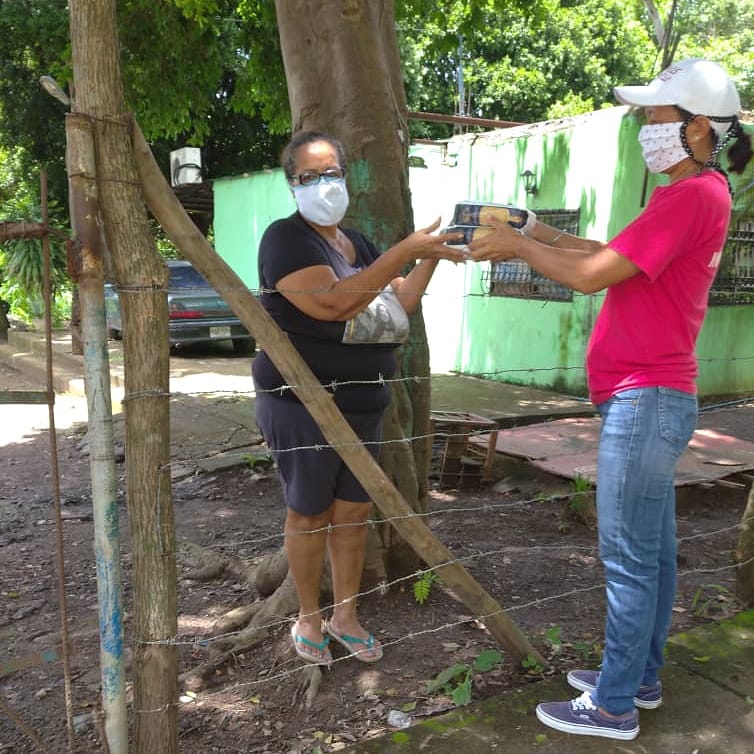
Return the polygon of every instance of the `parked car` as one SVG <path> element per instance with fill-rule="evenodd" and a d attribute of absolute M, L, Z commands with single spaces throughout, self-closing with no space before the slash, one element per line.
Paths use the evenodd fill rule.
<path fill-rule="evenodd" d="M 171 261 L 167 262 L 169 277 L 167 298 L 169 316 L 168 335 L 171 348 L 191 344 L 198 344 L 221 340 L 231 340 L 235 352 L 241 354 L 253 354 L 257 343 L 220 295 L 188 261 Z M 114 285 L 106 283 L 105 290 L 106 319 L 109 336 L 121 340 L 123 328 L 118 293 Z"/>

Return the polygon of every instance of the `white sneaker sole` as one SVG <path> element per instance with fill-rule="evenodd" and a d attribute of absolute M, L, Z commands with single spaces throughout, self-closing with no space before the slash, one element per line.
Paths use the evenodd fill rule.
<path fill-rule="evenodd" d="M 579 679 L 571 676 L 570 671 L 567 676 L 567 681 L 570 686 L 578 690 L 593 692 L 596 688 L 595 686 Z M 634 697 L 634 703 L 637 708 L 652 710 L 650 709 L 657 709 L 662 703 L 662 698 L 652 701 L 642 700 L 637 697 Z"/>
<path fill-rule="evenodd" d="M 626 731 L 617 730 L 608 728 L 602 728 L 586 725 L 571 724 L 549 715 L 538 707 L 536 709 L 536 715 L 540 722 L 549 727 L 562 732 L 580 735 L 584 735 L 614 739 L 615 740 L 634 740 L 639 734 L 639 726 L 633 729 Z"/>

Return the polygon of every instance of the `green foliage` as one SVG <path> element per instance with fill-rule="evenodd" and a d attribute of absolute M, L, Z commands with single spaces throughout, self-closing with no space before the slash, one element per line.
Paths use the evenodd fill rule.
<path fill-rule="evenodd" d="M 724 0 L 687 0 L 679 2 L 673 29 L 681 35 L 674 59 L 701 57 L 713 60 L 724 66 L 736 83 L 744 110 L 754 110 L 754 0 L 738 0 L 734 3 Z M 667 19 L 672 0 L 659 0 L 656 4 L 663 19 Z"/>
<path fill-rule="evenodd" d="M 274 461 L 272 457 L 269 453 L 259 453 L 253 454 L 249 453 L 242 456 L 244 463 L 246 463 L 250 469 L 256 473 L 264 472 L 270 470 L 274 465 Z"/>
<path fill-rule="evenodd" d="M 594 490 L 589 480 L 577 475 L 572 483 L 573 491 L 566 499 L 563 515 L 564 520 L 560 527 L 563 532 L 567 531 L 569 522 L 574 522 L 588 526 L 592 525 L 596 519 L 596 510 Z"/>
<path fill-rule="evenodd" d="M 410 109 L 451 113 L 458 112 L 457 69 L 461 63 L 466 91 L 465 114 L 525 122 L 576 114 L 613 103 L 612 85 L 649 77 L 653 47 L 647 29 L 638 17 L 639 5 L 616 0 L 569 3 L 547 0 L 532 3 L 488 2 L 471 3 L 464 0 L 446 0 L 437 3 L 405 2 L 396 6 L 402 57 L 406 74 L 407 95 Z M 412 131 L 450 135 L 450 126 L 441 134 L 438 127 L 412 123 Z"/>
<path fill-rule="evenodd" d="M 502 662 L 502 656 L 498 650 L 488 649 L 482 651 L 472 663 L 456 663 L 440 672 L 437 677 L 427 684 L 427 693 L 431 695 L 440 691 L 452 697 L 455 706 L 465 706 L 470 703 L 472 696 L 472 683 L 474 674 L 487 672 L 491 670 Z"/>
<path fill-rule="evenodd" d="M 696 617 L 708 617 L 715 611 L 719 612 L 722 604 L 731 602 L 734 598 L 729 589 L 720 584 L 702 584 L 696 591 L 690 607 Z"/>
<path fill-rule="evenodd" d="M 544 667 L 539 663 L 537 659 L 530 655 L 527 655 L 522 661 L 521 665 L 523 670 L 532 675 L 538 675 L 544 672 Z"/>
<path fill-rule="evenodd" d="M 63 200 L 67 183 L 64 164 L 65 139 L 64 132 L 64 106 L 44 91 L 39 84 L 39 75 L 46 74 L 54 76 L 64 86 L 70 79 L 70 57 L 67 4 L 66 0 L 46 0 L 42 2 L 30 2 L 26 0 L 4 0 L 0 5 L 0 145 L 14 154 L 20 168 L 19 175 L 27 175 L 29 181 L 38 181 L 39 167 L 47 168 L 51 194 Z"/>
<path fill-rule="evenodd" d="M 119 37 L 125 96 L 162 166 L 167 170 L 169 150 L 184 145 L 202 146 L 205 171 L 213 177 L 259 169 L 275 164 L 291 119 L 275 20 L 274 3 L 263 0 L 175 0 L 157 3 L 152 0 L 124 0 L 118 4 Z M 52 75 L 65 90 L 72 79 L 67 0 L 5 0 L 0 5 L 0 147 L 21 148 L 25 167 L 30 174 L 43 164 L 49 172 L 51 192 L 63 204 L 66 190 L 64 116 L 66 108 L 39 87 L 40 75 Z"/>
<path fill-rule="evenodd" d="M 461 67 L 465 84 L 465 114 L 527 122 L 572 115 L 613 104 L 612 86 L 617 83 L 642 82 L 657 71 L 658 51 L 644 1 L 635 0 L 395 0 L 395 13 L 409 109 L 448 113 L 458 112 L 458 72 Z M 165 172 L 170 149 L 188 145 L 200 146 L 207 177 L 229 176 L 275 165 L 291 122 L 274 3 L 270 0 L 118 0 L 119 43 L 126 98 Z M 4 0 L 0 5 L 0 147 L 15 155 L 23 181 L 35 183 L 41 165 L 49 174 L 50 194 L 60 207 L 66 206 L 64 106 L 41 89 L 38 77 L 51 74 L 63 88 L 69 88 L 72 79 L 67 0 Z M 737 81 L 746 108 L 754 106 L 754 0 L 684 0 L 674 26 L 682 34 L 677 56 L 700 55 L 723 62 Z M 450 136 L 452 126 L 410 121 L 413 136 Z M 660 0 L 656 4 L 665 19 L 672 0 Z"/>
<path fill-rule="evenodd" d="M 22 239 L 4 242 L 3 247 L 3 275 L 16 283 L 19 289 L 32 299 L 40 299 L 43 294 L 43 280 L 44 258 L 41 239 Z M 64 248 L 58 243 L 50 243 L 51 280 L 53 289 L 58 289 L 65 284 L 66 257 Z"/>
<path fill-rule="evenodd" d="M 38 239 L 18 239 L 3 242 L 0 246 L 0 296 L 11 304 L 11 314 L 23 320 L 28 321 L 43 314 L 43 268 L 44 262 L 42 242 Z M 0 222 L 41 222 L 39 188 L 25 179 L 21 149 L 11 152 L 0 147 Z M 53 295 L 52 308 L 53 323 L 57 324 L 70 313 L 70 285 L 67 275 L 66 251 L 63 241 L 53 236 L 49 240 L 51 286 Z M 63 230 L 65 213 L 53 199 L 47 203 L 51 226 Z"/>
<path fill-rule="evenodd" d="M 561 646 L 562 642 L 561 634 L 562 630 L 560 626 L 553 626 L 546 630 L 544 637 L 546 642 L 553 648 L 557 648 Z"/>
<path fill-rule="evenodd" d="M 413 585 L 414 598 L 418 604 L 424 604 L 428 598 L 434 583 L 440 579 L 435 571 L 426 571 L 419 575 Z"/>
<path fill-rule="evenodd" d="M 461 63 L 468 97 L 464 111 L 471 115 L 527 122 L 575 114 L 613 103 L 612 88 L 615 83 L 646 80 L 654 71 L 658 55 L 643 1 L 591 0 L 576 2 L 556 0 L 396 0 L 395 11 L 410 110 L 457 113 L 457 71 Z M 232 175 L 274 165 L 291 122 L 274 5 L 270 0 L 122 0 L 118 4 L 119 39 L 126 97 L 162 165 L 167 169 L 167 153 L 176 146 L 201 145 L 206 173 L 211 177 Z M 67 0 L 5 0 L 0 6 L 0 104 L 0 144 L 23 147 L 27 166 L 46 164 L 54 194 L 62 204 L 65 190 L 63 106 L 40 89 L 39 75 L 52 74 L 64 88 L 71 82 Z M 705 54 L 728 64 L 751 103 L 754 0 L 691 2 L 682 3 L 676 27 L 685 30 L 679 50 L 686 54 Z M 411 121 L 414 135 L 450 135 L 452 127 Z M 657 3 L 665 16 L 670 2 Z"/>

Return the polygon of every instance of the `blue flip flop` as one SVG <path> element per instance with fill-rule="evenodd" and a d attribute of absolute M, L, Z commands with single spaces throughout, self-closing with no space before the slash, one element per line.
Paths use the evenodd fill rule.
<path fill-rule="evenodd" d="M 332 657 L 328 647 L 329 641 L 329 637 L 325 636 L 322 642 L 314 642 L 296 632 L 297 622 L 291 625 L 291 636 L 296 654 L 302 659 L 313 664 L 329 666 L 332 661 Z M 316 655 L 309 651 L 311 649 L 318 650 L 322 655 Z"/>
<path fill-rule="evenodd" d="M 371 663 L 379 661 L 383 656 L 383 651 L 382 646 L 378 643 L 374 636 L 370 633 L 367 639 L 360 638 L 345 634 L 339 634 L 332 628 L 328 622 L 325 627 L 326 632 L 336 641 L 348 650 L 349 654 L 362 662 Z M 373 652 L 371 656 L 367 655 L 366 652 Z"/>

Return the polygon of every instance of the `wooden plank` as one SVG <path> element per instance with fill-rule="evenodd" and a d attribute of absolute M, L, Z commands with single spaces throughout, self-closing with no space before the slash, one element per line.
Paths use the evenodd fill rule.
<path fill-rule="evenodd" d="M 40 238 L 49 230 L 46 225 L 34 222 L 2 222 L 0 225 L 0 241 L 5 241 L 14 239 L 33 238 Z"/>
<path fill-rule="evenodd" d="M 0 404 L 49 404 L 48 391 L 37 391 L 25 390 L 21 391 L 3 390 L 0 393 Z M 51 401 L 54 405 L 54 394 L 53 392 Z"/>

